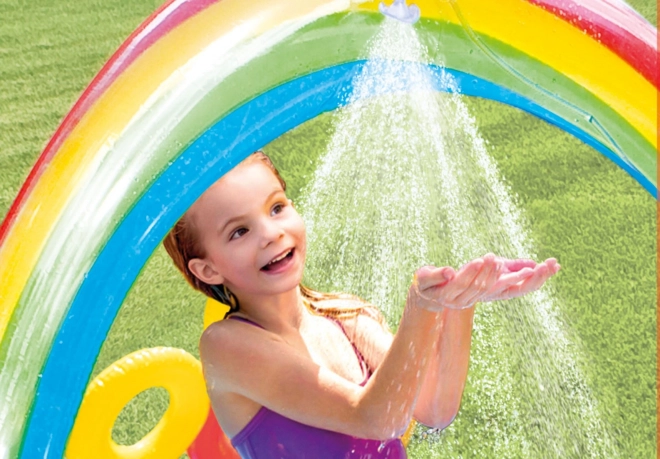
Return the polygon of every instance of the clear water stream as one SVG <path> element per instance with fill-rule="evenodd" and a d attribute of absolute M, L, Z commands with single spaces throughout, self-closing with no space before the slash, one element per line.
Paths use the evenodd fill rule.
<path fill-rule="evenodd" d="M 524 215 L 504 183 L 450 74 L 445 74 L 442 83 L 454 93 L 433 92 L 426 68 L 406 66 L 404 61 L 425 62 L 425 52 L 411 26 L 387 19 L 368 50 L 369 60 L 356 80 L 347 106 L 334 114 L 334 133 L 313 178 L 298 203 L 309 231 L 305 283 L 323 291 L 352 292 L 379 306 L 394 330 L 398 322 L 412 275 L 416 268 L 427 264 L 459 266 L 489 252 L 512 258 L 536 258 L 534 244 L 525 229 Z M 586 363 L 579 343 L 561 317 L 551 281 L 540 290 L 521 299 L 477 305 L 468 383 L 459 415 L 451 426 L 438 434 L 419 425 L 410 450 L 437 457 L 587 457 L 618 458 L 611 427 L 602 420 L 601 407 L 589 388 L 584 370 Z M 371 98 L 375 88 L 391 87 L 391 94 Z M 414 83 L 413 91 L 401 85 L 403 80 Z"/>

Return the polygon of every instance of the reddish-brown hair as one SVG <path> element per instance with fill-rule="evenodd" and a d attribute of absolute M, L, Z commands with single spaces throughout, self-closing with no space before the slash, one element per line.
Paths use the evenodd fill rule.
<path fill-rule="evenodd" d="M 191 272 L 188 266 L 189 261 L 195 258 L 204 258 L 206 254 L 200 243 L 193 219 L 189 218 L 184 214 L 167 235 L 163 242 L 164 247 L 178 269 L 193 288 L 205 294 L 206 296 L 225 303 L 233 303 L 229 312 L 236 312 L 239 306 L 237 301 L 229 291 L 221 286 L 212 286 L 202 281 Z M 311 311 L 317 314 L 342 318 L 353 317 L 359 314 L 365 314 L 376 319 L 384 326 L 384 319 L 376 307 L 353 295 L 337 293 L 323 293 L 307 288 L 301 284 L 300 289 L 306 305 Z M 245 159 L 241 164 L 247 164 L 257 161 L 262 161 L 273 173 L 281 185 L 283 190 L 286 191 L 286 183 L 268 156 L 261 151 L 257 151 Z M 315 303 L 330 299 L 338 299 L 347 300 L 345 307 L 324 307 Z M 218 296 L 218 290 L 227 292 L 229 297 Z"/>

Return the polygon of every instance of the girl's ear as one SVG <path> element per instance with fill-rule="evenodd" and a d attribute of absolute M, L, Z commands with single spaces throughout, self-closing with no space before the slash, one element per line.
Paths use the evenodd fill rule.
<path fill-rule="evenodd" d="M 207 284 L 212 285 L 216 285 L 224 283 L 224 278 L 206 260 L 198 258 L 193 258 L 188 263 L 188 268 L 198 279 Z"/>

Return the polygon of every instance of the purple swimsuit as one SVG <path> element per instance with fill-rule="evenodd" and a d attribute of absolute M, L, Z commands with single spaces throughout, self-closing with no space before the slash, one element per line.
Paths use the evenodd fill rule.
<path fill-rule="evenodd" d="M 313 427 L 300 423 L 280 415 L 263 406 L 246 426 L 236 435 L 230 441 L 243 459 L 326 459 L 375 459 L 380 458 L 403 459 L 407 458 L 405 449 L 400 439 L 393 439 L 385 441 L 362 439 L 336 432 Z M 353 347 L 365 374 L 365 379 L 361 385 L 365 385 L 371 375 L 362 356 L 354 345 Z M 261 327 L 257 324 L 242 317 L 231 316 L 229 318 L 243 321 Z M 335 321 L 346 334 L 340 322 Z"/>

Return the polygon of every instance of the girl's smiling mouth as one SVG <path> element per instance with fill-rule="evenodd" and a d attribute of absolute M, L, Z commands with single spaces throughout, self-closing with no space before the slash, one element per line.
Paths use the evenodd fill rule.
<path fill-rule="evenodd" d="M 283 253 L 275 258 L 265 266 L 261 268 L 261 272 L 262 271 L 274 274 L 281 272 L 287 269 L 291 263 L 295 252 L 295 248 L 292 248 L 287 251 Z"/>

